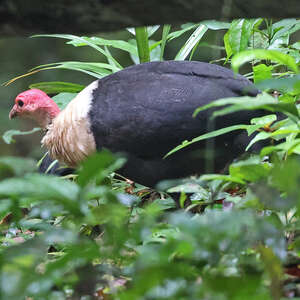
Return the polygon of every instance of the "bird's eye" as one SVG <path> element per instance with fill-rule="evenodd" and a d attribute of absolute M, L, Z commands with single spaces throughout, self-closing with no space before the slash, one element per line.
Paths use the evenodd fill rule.
<path fill-rule="evenodd" d="M 25 103 L 21 100 L 18 100 L 17 102 L 18 106 L 22 107 L 24 104 Z"/>

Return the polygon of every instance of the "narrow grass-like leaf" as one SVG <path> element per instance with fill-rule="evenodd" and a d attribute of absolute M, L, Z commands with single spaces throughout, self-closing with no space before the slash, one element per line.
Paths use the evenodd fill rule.
<path fill-rule="evenodd" d="M 215 20 L 206 20 L 208 21 L 204 21 L 200 23 L 208 27 L 208 29 L 213 30 L 229 29 L 231 23 L 227 22 L 223 22 Z"/>
<path fill-rule="evenodd" d="M 239 130 L 243 130 L 247 129 L 249 125 L 239 124 L 240 125 L 235 125 L 220 129 L 207 133 L 204 134 L 195 138 L 190 141 L 185 141 L 180 145 L 179 145 L 167 153 L 164 157 L 165 158 L 174 153 L 192 144 L 200 141 L 203 140 L 215 137 L 234 131 Z"/>
<path fill-rule="evenodd" d="M 250 97 L 246 96 L 242 97 L 236 97 L 220 99 L 212 102 L 204 106 L 200 107 L 196 109 L 193 115 L 194 117 L 200 112 L 207 109 L 214 107 L 221 107 L 225 106 L 225 108 L 218 110 L 213 113 L 211 118 L 213 118 L 227 114 L 243 110 L 249 110 L 264 109 L 273 112 L 281 112 L 285 114 L 297 122 L 299 118 L 299 114 L 297 109 L 294 103 L 288 103 L 280 102 L 276 99 L 266 93 L 262 93 L 255 97 Z"/>
<path fill-rule="evenodd" d="M 254 50 L 246 50 L 236 54 L 232 59 L 231 63 L 232 67 L 232 69 L 237 73 L 240 67 L 240 66 L 247 62 L 251 61 L 255 59 L 266 60 L 270 60 L 286 66 L 296 73 L 298 73 L 298 67 L 295 60 L 292 56 L 288 55 L 276 50 L 256 49 L 252 49 Z"/>
<path fill-rule="evenodd" d="M 29 85 L 29 88 L 32 89 L 39 89 L 43 91 L 48 94 L 52 94 L 64 92 L 75 93 L 80 92 L 84 87 L 83 85 L 66 82 L 62 82 L 57 81 L 53 82 L 41 82 Z"/>
<path fill-rule="evenodd" d="M 179 37 L 183 34 L 199 26 L 199 22 L 198 24 L 193 24 L 189 26 L 183 26 L 183 28 L 181 30 L 175 31 L 169 34 L 168 36 L 168 40 L 170 41 Z"/>
<path fill-rule="evenodd" d="M 137 50 L 136 47 L 125 41 L 119 40 L 109 40 L 98 37 L 83 37 L 84 39 L 93 43 L 100 46 L 106 46 L 111 47 L 122 50 L 135 55 L 137 54 Z M 69 42 L 67 42 L 67 44 L 71 44 L 74 46 L 78 47 L 83 46 L 87 46 L 87 43 L 86 43 L 73 40 Z"/>
<path fill-rule="evenodd" d="M 150 56 L 149 45 L 148 36 L 147 27 L 139 27 L 135 29 L 138 52 L 140 63 L 149 62 L 150 60 Z"/>
<path fill-rule="evenodd" d="M 20 135 L 28 135 L 36 132 L 41 130 L 41 128 L 33 128 L 32 130 L 28 131 L 13 130 L 9 130 L 4 133 L 2 137 L 4 141 L 6 144 L 10 144 L 16 141 L 13 138 L 13 136 Z"/>
<path fill-rule="evenodd" d="M 62 62 L 51 64 L 49 64 L 38 66 L 31 70 L 35 70 L 39 71 L 51 69 L 62 69 L 79 71 L 80 72 L 85 73 L 92 76 L 97 78 L 101 78 L 106 76 L 112 73 L 112 71 L 117 70 L 112 65 L 103 63 L 96 63 L 82 62 L 71 61 L 67 62 Z"/>
<path fill-rule="evenodd" d="M 85 43 L 89 46 L 93 48 L 102 54 L 108 59 L 109 59 L 114 62 L 115 65 L 118 66 L 118 69 L 122 69 L 122 66 L 110 55 L 96 44 L 91 41 L 84 38 L 73 35 L 67 34 L 44 34 L 40 35 L 35 35 L 31 37 L 43 37 L 60 38 L 78 42 Z"/>
<path fill-rule="evenodd" d="M 186 58 L 201 39 L 208 29 L 205 25 L 200 25 L 193 33 L 182 48 L 180 50 L 177 54 L 175 58 L 175 60 L 185 60 L 185 58 Z"/>
<path fill-rule="evenodd" d="M 161 44 L 161 50 L 160 57 L 160 61 L 163 61 L 164 52 L 168 36 L 169 33 L 171 28 L 171 25 L 164 25 L 163 28 Z"/>

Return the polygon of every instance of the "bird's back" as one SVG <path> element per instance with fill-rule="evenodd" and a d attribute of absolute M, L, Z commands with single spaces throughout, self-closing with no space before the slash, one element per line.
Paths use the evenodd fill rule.
<path fill-rule="evenodd" d="M 152 185 L 162 178 L 184 176 L 200 169 L 204 166 L 187 166 L 191 164 L 202 164 L 205 159 L 203 155 L 204 144 L 200 143 L 195 147 L 187 149 L 165 160 L 161 160 L 165 154 L 183 141 L 200 135 L 207 132 L 207 124 L 211 111 L 205 111 L 196 118 L 192 117 L 194 110 L 198 107 L 220 98 L 246 95 L 257 95 L 257 89 L 248 90 L 252 83 L 245 78 L 225 68 L 207 63 L 180 61 L 167 61 L 142 64 L 128 68 L 99 80 L 98 86 L 93 92 L 92 108 L 89 115 L 92 132 L 95 138 L 97 149 L 107 148 L 114 152 L 122 152 L 127 153 L 129 160 L 124 172 L 126 176 L 145 184 Z M 215 165 L 224 165 L 224 161 L 231 161 L 234 151 L 237 155 L 244 150 L 233 151 L 233 140 L 237 137 L 236 133 L 217 138 L 217 146 L 226 157 L 219 158 Z M 216 122 L 216 127 L 220 128 L 246 122 L 256 114 L 248 112 L 244 112 L 220 118 Z M 195 149 L 200 157 L 193 161 L 186 155 L 192 153 L 195 158 Z M 226 146 L 230 145 L 229 155 L 226 150 Z"/>

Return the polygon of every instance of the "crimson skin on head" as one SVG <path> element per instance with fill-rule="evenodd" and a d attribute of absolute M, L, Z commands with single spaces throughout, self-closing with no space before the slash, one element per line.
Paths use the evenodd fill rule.
<path fill-rule="evenodd" d="M 15 104 L 11 110 L 9 114 L 9 118 L 12 119 L 18 116 L 35 120 L 41 127 L 45 128 L 49 123 L 60 111 L 57 105 L 47 94 L 42 91 L 38 89 L 33 89 L 22 92 L 18 95 L 15 100 Z"/>

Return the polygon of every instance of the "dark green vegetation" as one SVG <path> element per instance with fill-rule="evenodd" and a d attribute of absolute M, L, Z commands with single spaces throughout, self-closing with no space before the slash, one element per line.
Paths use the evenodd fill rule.
<path fill-rule="evenodd" d="M 238 20 L 231 23 L 210 22 L 196 25 L 185 25 L 181 31 L 172 32 L 169 26 L 163 26 L 161 41 L 153 41 L 145 29 L 136 29 L 136 39 L 129 42 L 61 35 L 55 36 L 67 39 L 69 44 L 78 47 L 91 46 L 107 58 L 107 63 L 64 62 L 40 67 L 36 69 L 63 68 L 84 72 L 98 78 L 123 68 L 111 54 L 111 47 L 127 51 L 135 62 L 163 59 L 165 44 L 188 30 L 193 33 L 177 54 L 175 59 L 192 59 L 194 53 L 200 49 L 202 36 L 209 30 L 227 29 L 224 39 L 226 58 L 219 59 L 231 64 L 234 70 L 243 70 L 242 65 L 249 62 L 246 76 L 252 79 L 264 92 L 252 100 L 246 97 L 216 101 L 213 106 L 223 106 L 214 115 L 228 114 L 234 111 L 263 108 L 271 113 L 246 124 L 211 132 L 178 146 L 177 150 L 199 140 L 213 137 L 232 130 L 247 130 L 249 134 L 258 131 L 251 144 L 263 139 L 270 142 L 259 154 L 231 164 L 226 174 L 208 174 L 182 181 L 177 187 L 170 188 L 170 183 L 161 183 L 160 187 L 171 192 L 181 192 L 180 203 L 183 208 L 189 197 L 191 204 L 184 209 L 175 211 L 173 202 L 167 194 L 153 192 L 141 186 L 135 186 L 111 176 L 123 164 L 123 159 L 106 152 L 99 153 L 86 161 L 75 175 L 62 178 L 36 174 L 35 162 L 27 159 L 0 158 L 0 213 L 2 218 L 1 245 L 1 290 L 3 299 L 24 299 L 25 295 L 34 299 L 77 299 L 86 294 L 92 299 L 264 299 L 281 299 L 299 296 L 296 277 L 288 277 L 287 273 L 298 275 L 299 233 L 298 235 L 300 200 L 299 196 L 300 168 L 300 151 L 298 101 L 300 91 L 298 65 L 300 60 L 299 43 L 292 40 L 300 27 L 299 21 L 291 19 L 273 23 L 264 19 L 253 20 Z M 55 100 L 63 107 L 83 86 L 59 82 L 34 84 L 48 93 L 59 93 Z M 275 112 L 280 112 L 285 116 L 283 120 L 277 121 Z M 275 98 L 270 95 L 275 90 L 279 97 Z M 12 134 L 7 133 L 6 140 L 10 142 Z M 195 114 L 208 107 L 201 107 Z M 221 47 L 214 45 L 204 45 L 210 47 Z"/>

